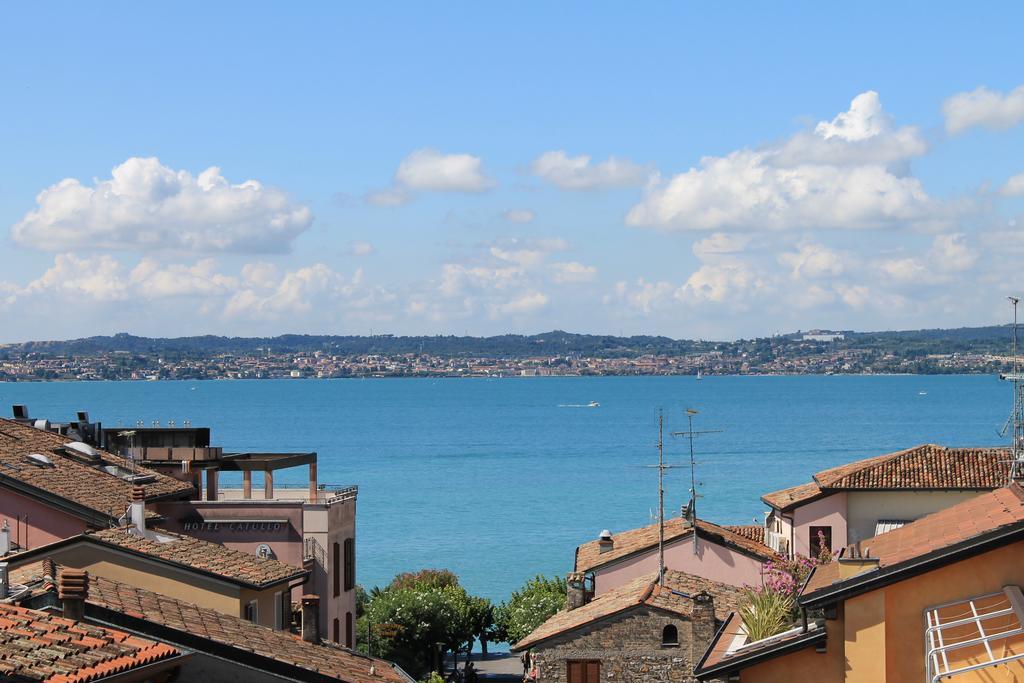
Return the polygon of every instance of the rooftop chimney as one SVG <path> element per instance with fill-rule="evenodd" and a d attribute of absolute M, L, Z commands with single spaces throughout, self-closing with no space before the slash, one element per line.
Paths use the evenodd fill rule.
<path fill-rule="evenodd" d="M 598 541 L 599 547 L 599 553 L 602 554 L 612 550 L 614 546 L 612 535 L 610 531 L 605 529 L 600 532 Z"/>
<path fill-rule="evenodd" d="M 320 643 L 319 626 L 319 607 L 320 599 L 318 595 L 308 594 L 301 597 L 301 637 L 303 641 L 313 643 Z"/>
<path fill-rule="evenodd" d="M 88 595 L 88 573 L 83 570 L 65 568 L 61 571 L 58 583 L 58 596 L 62 603 L 63 617 L 80 622 L 84 617 L 84 609 L 85 601 Z"/>
<path fill-rule="evenodd" d="M 0 601 L 6 598 L 9 592 L 10 583 L 9 578 L 8 563 L 4 562 L 0 562 Z"/>
<path fill-rule="evenodd" d="M 592 578 L 588 581 L 587 575 L 583 572 L 572 572 L 566 576 L 567 594 L 567 609 L 572 610 L 581 607 L 589 602 L 593 597 L 594 592 L 593 587 Z"/>
<path fill-rule="evenodd" d="M 10 542 L 10 531 L 8 521 L 5 519 L 2 526 L 0 529 L 0 557 L 6 556 L 11 551 Z"/>
<path fill-rule="evenodd" d="M 134 524 L 134 532 L 139 535 L 144 535 L 146 531 L 145 490 L 144 486 L 133 486 L 132 491 L 130 523 Z"/>
<path fill-rule="evenodd" d="M 711 644 L 717 629 L 713 597 L 708 593 L 703 591 L 692 596 L 693 604 L 691 615 L 691 639 L 690 643 L 691 651 L 691 661 L 699 661 Z"/>
<path fill-rule="evenodd" d="M 29 413 L 26 405 L 12 405 L 14 419 L 28 419 Z"/>

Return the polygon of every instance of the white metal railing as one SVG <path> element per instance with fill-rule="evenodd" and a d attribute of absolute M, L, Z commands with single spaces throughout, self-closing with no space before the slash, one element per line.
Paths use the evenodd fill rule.
<path fill-rule="evenodd" d="M 767 529 L 765 534 L 766 544 L 775 552 L 784 555 L 788 553 L 788 538 L 777 532 L 776 532 Z"/>

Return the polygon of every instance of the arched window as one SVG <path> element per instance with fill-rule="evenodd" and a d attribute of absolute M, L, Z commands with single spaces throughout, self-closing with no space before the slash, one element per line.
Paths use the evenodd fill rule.
<path fill-rule="evenodd" d="M 662 646 L 676 646 L 679 644 L 678 637 L 678 631 L 676 625 L 669 624 L 664 627 L 662 635 Z"/>

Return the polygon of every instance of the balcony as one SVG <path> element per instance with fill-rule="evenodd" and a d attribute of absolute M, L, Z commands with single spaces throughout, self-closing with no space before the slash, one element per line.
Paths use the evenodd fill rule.
<path fill-rule="evenodd" d="M 781 534 L 770 530 L 766 530 L 765 535 L 765 543 L 774 551 L 782 555 L 789 555 L 789 539 Z"/>

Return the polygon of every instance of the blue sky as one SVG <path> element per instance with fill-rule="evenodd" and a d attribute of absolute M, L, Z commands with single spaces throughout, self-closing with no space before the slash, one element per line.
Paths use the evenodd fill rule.
<path fill-rule="evenodd" d="M 151 335 L 321 333 L 528 333 L 557 328 L 588 332 L 731 338 L 818 327 L 881 329 L 987 324 L 1007 319 L 1004 295 L 1022 290 L 1020 213 L 1024 174 L 1024 77 L 1019 56 L 1020 5 L 906 5 L 618 3 L 199 4 L 9 5 L 0 35 L 0 223 L 0 342 L 124 332 Z"/>

